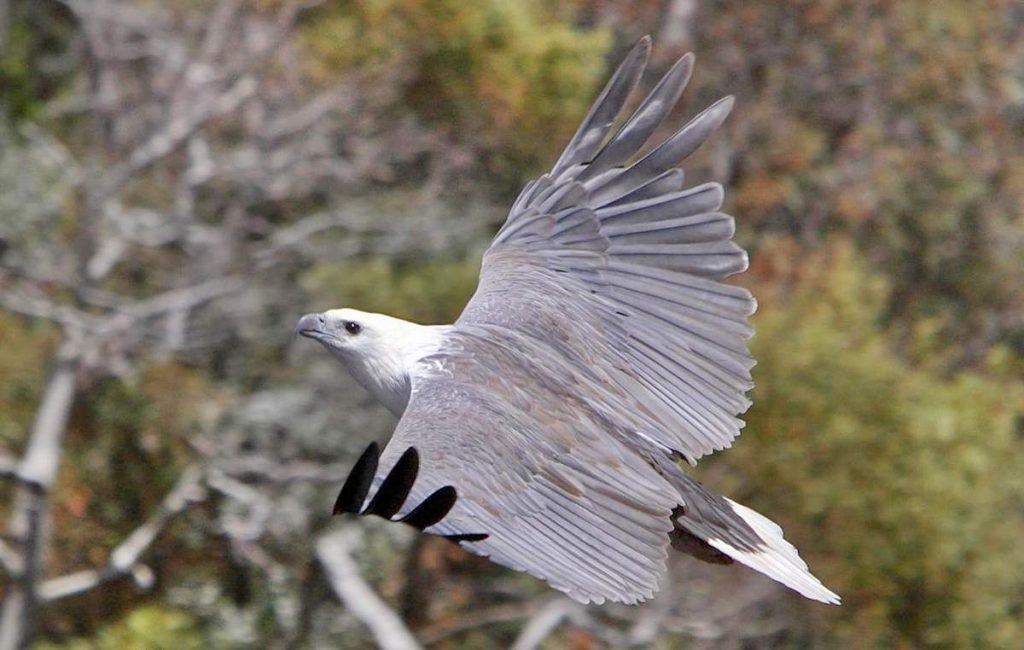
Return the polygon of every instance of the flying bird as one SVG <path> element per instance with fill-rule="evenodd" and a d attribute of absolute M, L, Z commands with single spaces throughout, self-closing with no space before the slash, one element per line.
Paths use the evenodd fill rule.
<path fill-rule="evenodd" d="M 400 422 L 383 452 L 372 443 L 357 462 L 338 496 L 335 512 L 373 514 L 439 535 L 495 562 L 536 576 L 578 601 L 636 603 L 652 597 L 665 573 L 669 546 L 715 563 L 739 562 L 812 599 L 838 605 L 840 598 L 814 577 L 778 525 L 753 510 L 709 491 L 680 467 L 729 446 L 744 424 L 737 416 L 748 409 L 752 361 L 746 345 L 756 304 L 748 290 L 719 281 L 748 267 L 747 253 L 733 242 L 734 219 L 720 212 L 724 189 L 714 182 L 686 188 L 681 164 L 723 123 L 734 102 L 724 97 L 645 154 L 638 153 L 675 105 L 692 72 L 693 55 L 682 56 L 619 128 L 614 128 L 646 65 L 652 43 L 646 36 L 627 54 L 550 172 L 525 185 L 484 256 L 477 290 L 454 325 L 429 326 L 347 308 L 302 316 L 295 331 L 324 345 Z"/>

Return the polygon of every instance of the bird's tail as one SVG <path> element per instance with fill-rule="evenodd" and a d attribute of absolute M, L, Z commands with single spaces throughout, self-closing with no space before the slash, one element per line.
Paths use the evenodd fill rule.
<path fill-rule="evenodd" d="M 811 599 L 830 604 L 840 604 L 840 597 L 826 587 L 811 573 L 794 546 L 784 539 L 781 527 L 756 511 L 726 498 L 713 494 L 673 464 L 676 471 L 663 472 L 681 494 L 683 503 L 672 515 L 676 528 L 672 537 L 673 546 L 706 561 L 721 563 L 733 559 L 773 579 Z"/>

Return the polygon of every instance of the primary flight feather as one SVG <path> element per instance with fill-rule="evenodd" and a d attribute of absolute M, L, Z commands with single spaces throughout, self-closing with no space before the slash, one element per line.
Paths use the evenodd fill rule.
<path fill-rule="evenodd" d="M 839 597 L 815 578 L 776 524 L 750 509 L 706 490 L 679 466 L 729 446 L 742 428 L 753 363 L 746 346 L 755 302 L 747 291 L 719 280 L 747 268 L 747 254 L 732 241 L 734 219 L 720 212 L 723 190 L 715 183 L 686 188 L 680 164 L 720 126 L 732 107 L 732 97 L 718 101 L 649 152 L 639 152 L 674 105 L 691 75 L 693 56 L 682 57 L 620 127 L 614 128 L 647 63 L 651 40 L 645 37 L 627 54 L 551 171 L 525 186 L 484 257 L 478 289 L 454 325 L 428 326 L 346 308 L 303 316 L 295 329 L 325 346 L 400 422 L 383 452 L 374 444 L 361 456 L 340 494 L 334 511 L 379 515 L 447 538 L 500 564 L 535 575 L 580 602 L 640 602 L 656 593 L 670 546 L 711 562 L 738 561 L 817 601 L 839 603 Z"/>

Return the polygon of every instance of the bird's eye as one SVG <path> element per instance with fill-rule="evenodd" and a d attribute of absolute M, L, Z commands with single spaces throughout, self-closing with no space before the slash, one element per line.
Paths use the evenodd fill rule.
<path fill-rule="evenodd" d="M 352 321 L 347 321 L 343 324 L 345 329 L 350 335 L 355 335 L 360 333 L 362 328 L 360 324 L 356 322 Z"/>

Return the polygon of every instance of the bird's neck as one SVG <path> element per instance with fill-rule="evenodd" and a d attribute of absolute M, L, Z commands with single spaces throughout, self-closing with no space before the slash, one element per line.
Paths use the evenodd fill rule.
<path fill-rule="evenodd" d="M 387 345 L 383 345 L 372 354 L 344 360 L 351 375 L 382 404 L 397 417 L 401 416 L 407 406 L 411 393 L 412 377 L 420 360 L 438 351 L 441 347 L 444 334 L 452 326 L 427 326 L 395 319 L 394 326 L 387 339 Z"/>

